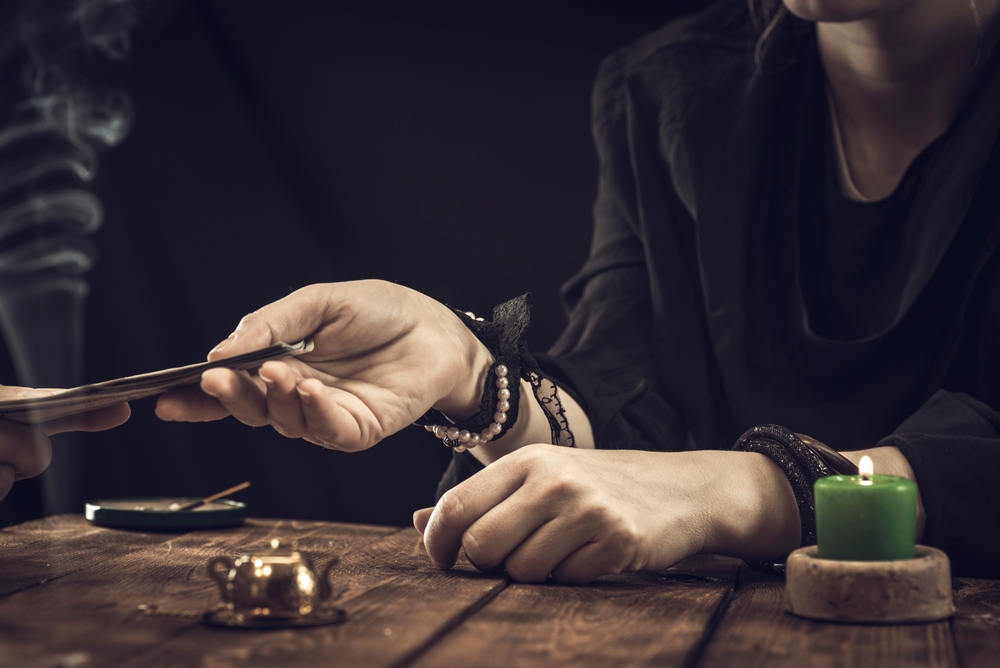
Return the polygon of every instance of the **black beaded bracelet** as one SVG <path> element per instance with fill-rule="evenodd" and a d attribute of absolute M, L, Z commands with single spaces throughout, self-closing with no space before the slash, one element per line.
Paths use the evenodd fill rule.
<path fill-rule="evenodd" d="M 801 546 L 816 544 L 815 507 L 813 485 L 819 478 L 834 474 L 857 474 L 857 466 L 829 447 L 811 439 L 805 440 L 783 426 L 767 424 L 754 427 L 743 434 L 732 447 L 735 451 L 758 452 L 771 458 L 782 470 L 791 485 L 799 511 L 801 527 Z M 753 568 L 767 572 L 784 573 L 784 562 L 744 561 Z"/>

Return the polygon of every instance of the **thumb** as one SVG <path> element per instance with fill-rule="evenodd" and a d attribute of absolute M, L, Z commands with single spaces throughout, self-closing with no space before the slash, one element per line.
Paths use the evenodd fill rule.
<path fill-rule="evenodd" d="M 430 507 L 417 510 L 413 515 L 413 523 L 418 532 L 423 534 L 434 508 Z"/>
<path fill-rule="evenodd" d="M 312 335 L 323 325 L 327 312 L 329 286 L 313 285 L 301 289 L 242 318 L 235 331 L 208 353 L 209 361 L 249 352 L 278 343 L 295 343 Z"/>

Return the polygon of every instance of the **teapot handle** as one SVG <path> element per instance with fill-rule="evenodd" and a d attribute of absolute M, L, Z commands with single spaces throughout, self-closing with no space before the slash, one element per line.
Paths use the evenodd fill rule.
<path fill-rule="evenodd" d="M 222 600 L 229 602 L 229 594 L 227 586 L 229 573 L 235 566 L 233 559 L 227 556 L 220 555 L 209 560 L 207 567 L 209 576 L 215 581 L 219 587 Z M 223 566 L 225 570 L 220 570 L 218 566 Z"/>
<path fill-rule="evenodd" d="M 333 556 L 327 563 L 319 580 L 320 594 L 320 600 L 325 601 L 330 598 L 332 592 L 331 585 L 329 581 L 329 577 L 334 567 L 339 563 L 340 557 L 338 556 Z"/>

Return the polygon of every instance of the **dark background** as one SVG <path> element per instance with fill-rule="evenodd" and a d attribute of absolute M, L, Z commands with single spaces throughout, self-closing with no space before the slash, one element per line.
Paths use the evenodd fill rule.
<path fill-rule="evenodd" d="M 125 143 L 101 155 L 99 175 L 91 187 L 106 207 L 105 225 L 93 236 L 100 253 L 87 305 L 86 380 L 95 381 L 199 361 L 247 313 L 308 283 L 368 278 L 393 280 L 479 314 L 517 294 L 532 291 L 536 305 L 528 342 L 539 351 L 553 343 L 564 323 L 557 290 L 587 256 L 597 169 L 589 128 L 589 93 L 600 59 L 682 13 L 705 6 L 705 0 L 639 2 L 538 0 L 495 3 L 373 1 L 361 2 L 182 1 L 167 26 L 154 32 L 136 32 L 128 61 L 114 66 L 118 83 L 132 99 L 137 120 Z M 361 454 L 333 452 L 228 420 L 209 424 L 160 423 L 153 414 L 153 400 L 134 402 L 132 419 L 120 429 L 84 436 L 83 497 L 146 495 L 205 495 L 249 478 L 254 487 L 240 494 L 253 515 L 406 524 L 413 510 L 428 505 L 450 452 L 422 430 L 410 429 Z M 5 511 L 28 507 L 29 484 L 18 482 Z"/>

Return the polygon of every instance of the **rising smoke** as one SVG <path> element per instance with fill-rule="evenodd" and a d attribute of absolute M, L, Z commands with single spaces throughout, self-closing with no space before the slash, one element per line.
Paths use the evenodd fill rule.
<path fill-rule="evenodd" d="M 130 49 L 133 29 L 155 30 L 168 20 L 176 4 L 173 0 L 21 0 L 19 5 L 10 0 L 0 11 L 0 325 L 21 384 L 48 387 L 67 387 L 81 383 L 83 352 L 83 306 L 89 287 L 84 273 L 95 263 L 95 248 L 89 237 L 103 221 L 102 203 L 86 188 L 97 174 L 99 152 L 122 142 L 129 133 L 134 115 L 127 93 L 108 83 L 115 62 L 125 59 Z M 81 500 L 76 496 L 79 447 L 56 448 L 55 457 L 43 483 L 46 512 L 79 512 Z"/>
<path fill-rule="evenodd" d="M 30 275 L 41 269 L 56 269 L 77 275 L 91 267 L 95 254 L 84 238 L 100 226 L 102 219 L 102 205 L 82 186 L 95 178 L 97 171 L 97 152 L 124 141 L 131 127 L 133 115 L 130 100 L 124 92 L 94 81 L 104 61 L 123 60 L 130 49 L 132 29 L 160 27 L 168 15 L 166 3 L 149 0 L 24 0 L 15 16 L 8 18 L 13 25 L 2 33 L 0 72 L 17 74 L 25 97 L 9 105 L 7 122 L 0 131 L 0 274 Z"/>

